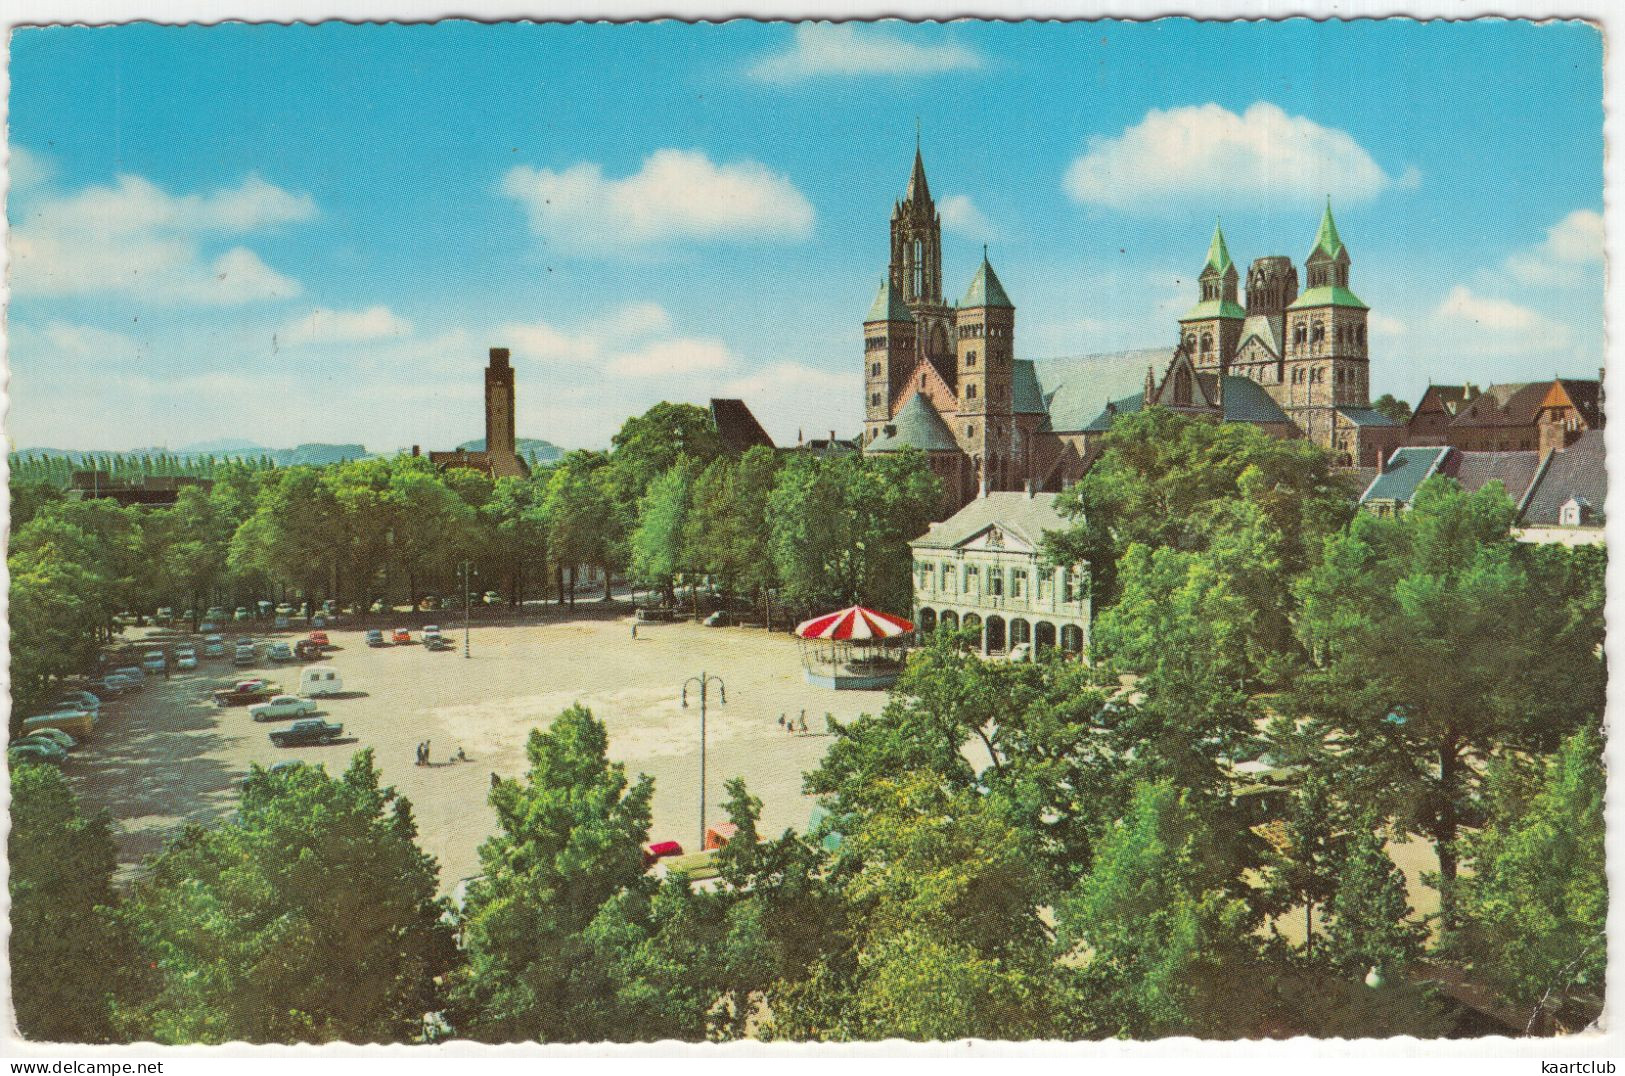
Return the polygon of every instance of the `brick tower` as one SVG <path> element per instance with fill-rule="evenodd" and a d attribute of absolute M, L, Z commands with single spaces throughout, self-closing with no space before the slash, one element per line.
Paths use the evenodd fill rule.
<path fill-rule="evenodd" d="M 984 258 L 956 314 L 959 428 L 954 431 L 963 451 L 971 458 L 977 481 L 990 490 L 1011 489 L 1018 481 L 1013 412 L 1014 326 L 1015 308 L 989 262 L 984 247 Z"/>
<path fill-rule="evenodd" d="M 1327 451 L 1333 449 L 1335 407 L 1369 408 L 1369 358 L 1367 348 L 1367 307 L 1349 288 L 1350 257 L 1337 232 L 1328 200 L 1313 248 L 1306 261 L 1307 287 L 1287 308 L 1285 374 L 1281 405 L 1310 441 Z"/>

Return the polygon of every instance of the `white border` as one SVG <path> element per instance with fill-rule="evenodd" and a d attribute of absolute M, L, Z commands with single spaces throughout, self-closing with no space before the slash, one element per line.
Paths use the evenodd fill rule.
<path fill-rule="evenodd" d="M 1057 1043 L 679 1044 L 486 1046 L 468 1043 L 429 1047 L 197 1046 L 54 1047 L 23 1042 L 0 1028 L 0 1056 L 9 1060 L 163 1060 L 165 1074 L 216 1072 L 225 1058 L 233 1070 L 279 1072 L 292 1060 L 317 1070 L 411 1076 L 452 1063 L 534 1073 L 538 1058 L 573 1067 L 594 1058 L 674 1064 L 685 1070 L 768 1058 L 790 1070 L 839 1059 L 843 1067 L 912 1064 L 1024 1056 L 1056 1069 L 1087 1059 L 1093 1071 L 1170 1070 L 1180 1062 L 1199 1062 L 1204 1071 L 1250 1076 L 1312 1059 L 1316 1076 L 1369 1071 L 1378 1057 L 1383 1067 L 1435 1073 L 1453 1071 L 1540 1073 L 1536 1060 L 1614 1060 L 1616 1072 L 1625 1072 L 1625 1042 L 1617 1028 L 1563 1039 L 1432 1041 L 1406 1039 L 1207 1043 L 1178 1039 L 1155 1042 Z M 1180 15 L 1211 18 L 1584 18 L 1604 29 L 1605 227 L 1610 268 L 1621 250 L 1620 165 L 1611 148 L 1618 143 L 1622 60 L 1614 38 L 1625 18 L 1604 0 L 1507 0 L 1499 5 L 1476 0 L 1294 0 L 1121 0 L 1099 5 L 1057 0 L 897 0 L 883 5 L 806 0 L 665 0 L 531 0 L 529 4 L 491 0 L 235 0 L 229 4 L 199 0 L 7 0 L 0 13 L 7 39 L 0 46 L 0 123 L 9 115 L 9 30 L 24 25 L 149 21 L 162 23 L 273 22 L 342 20 L 423 22 L 460 17 L 483 21 L 670 18 L 716 21 L 737 18 L 792 20 L 805 18 L 946 20 L 955 18 L 1038 19 L 1150 18 Z M 1615 320 L 1625 311 L 1625 283 L 1610 270 L 1606 288 L 1606 381 L 1621 412 Z M 1618 792 L 1611 787 L 1607 808 L 1609 865 L 1620 862 L 1622 820 Z M 1608 434 L 1616 506 L 1625 473 L 1625 430 Z M 1609 620 L 1615 623 L 1625 568 L 1625 556 L 1609 562 Z M 1621 954 L 1623 901 L 1615 899 L 1608 921 L 1614 955 Z M 1607 527 L 1609 545 L 1625 550 L 1625 510 L 1617 510 Z M 1610 634 L 1607 649 L 1613 668 L 1625 668 L 1625 646 Z M 10 1013 L 10 975 L 0 973 L 0 1013 Z M 1617 773 L 1625 753 L 1611 736 L 1606 757 Z M 1625 982 L 1610 963 L 1610 986 L 1625 991 Z M 1619 1008 L 1613 991 L 1605 1020 Z M 9 301 L 9 290 L 0 284 L 0 301 Z M 1611 696 L 1609 719 L 1619 708 Z"/>

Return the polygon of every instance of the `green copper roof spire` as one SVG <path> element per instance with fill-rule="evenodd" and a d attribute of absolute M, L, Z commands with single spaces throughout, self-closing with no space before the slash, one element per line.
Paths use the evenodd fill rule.
<path fill-rule="evenodd" d="M 889 278 L 883 278 L 879 290 L 864 323 L 881 322 L 913 322 L 913 317 L 907 307 L 891 288 Z"/>
<path fill-rule="evenodd" d="M 963 308 L 986 307 L 998 307 L 1014 309 L 1014 305 L 1003 288 L 991 266 L 984 245 L 984 258 L 964 298 L 959 305 Z"/>
<path fill-rule="evenodd" d="M 1311 256 L 1323 253 L 1326 257 L 1335 258 L 1344 248 L 1336 228 L 1331 209 L 1329 195 Z"/>
<path fill-rule="evenodd" d="M 1216 225 L 1203 271 L 1203 275 L 1210 271 L 1222 276 L 1234 266 L 1227 249 L 1220 224 L 1216 221 Z"/>

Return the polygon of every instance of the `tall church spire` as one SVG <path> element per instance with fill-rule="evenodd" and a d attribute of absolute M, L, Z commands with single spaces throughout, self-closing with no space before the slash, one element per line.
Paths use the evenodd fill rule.
<path fill-rule="evenodd" d="M 1233 264 L 1227 248 L 1220 223 L 1216 222 L 1215 230 L 1211 242 L 1203 272 L 1205 274 L 1210 271 L 1222 276 Z"/>
<path fill-rule="evenodd" d="M 910 307 L 942 305 L 940 218 L 933 204 L 926 177 L 921 150 L 917 144 L 911 175 L 904 199 L 896 205 L 892 216 L 890 273 L 894 289 Z M 927 342 L 936 334 L 927 334 Z"/>
<path fill-rule="evenodd" d="M 1323 216 L 1316 237 L 1314 250 L 1311 255 L 1322 253 L 1331 258 L 1335 258 L 1344 248 L 1336 228 L 1331 209 L 1330 200 L 1328 196 Z"/>
<path fill-rule="evenodd" d="M 917 140 L 917 146 L 912 171 L 905 198 L 905 202 L 913 202 L 917 201 L 926 206 L 931 206 L 931 197 L 923 164 L 922 154 Z"/>

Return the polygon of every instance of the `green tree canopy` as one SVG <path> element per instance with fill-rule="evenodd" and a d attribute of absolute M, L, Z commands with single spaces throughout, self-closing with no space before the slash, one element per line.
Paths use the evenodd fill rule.
<path fill-rule="evenodd" d="M 436 979 L 454 968 L 456 952 L 444 902 L 436 899 L 437 864 L 415 845 L 416 828 L 409 803 L 380 785 L 370 749 L 358 753 L 342 777 L 330 778 L 320 767 L 302 766 L 277 773 L 254 768 L 244 786 L 239 816 L 215 829 L 190 828 L 152 861 L 122 909 L 122 919 L 139 943 L 150 972 L 119 1013 L 125 1036 L 164 1042 L 411 1042 L 421 1034 L 423 1015 L 440 1008 Z"/>

